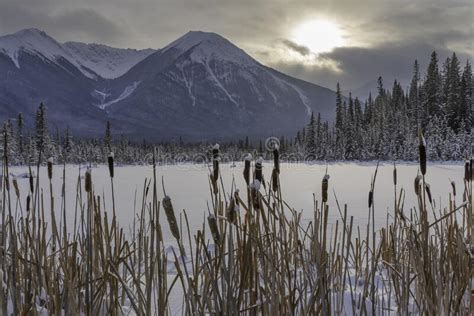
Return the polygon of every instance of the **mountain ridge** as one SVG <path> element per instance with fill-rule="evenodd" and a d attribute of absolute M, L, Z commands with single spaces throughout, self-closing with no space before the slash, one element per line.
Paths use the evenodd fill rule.
<path fill-rule="evenodd" d="M 17 58 L 18 67 L 2 70 L 0 61 L 0 72 L 6 71 L 11 80 L 0 81 L 0 104 L 7 106 L 8 98 L 2 94 L 2 86 L 12 86 L 16 97 L 22 100 L 20 108 L 33 115 L 34 103 L 41 100 L 49 103 L 49 109 L 55 119 L 53 123 L 62 128 L 66 125 L 77 124 L 68 120 L 60 120 L 58 110 L 81 113 L 81 119 L 94 125 L 87 130 L 78 131 L 84 134 L 101 129 L 99 122 L 112 121 L 115 132 L 134 139 L 147 138 L 156 140 L 182 137 L 190 139 L 229 138 L 244 136 L 263 136 L 273 134 L 289 135 L 305 124 L 311 112 L 321 113 L 323 119 L 332 120 L 334 115 L 335 93 L 329 89 L 289 76 L 260 63 L 230 41 L 216 33 L 197 31 L 190 31 L 161 49 L 145 51 L 128 64 L 129 68 L 120 75 L 106 78 L 104 70 L 98 71 L 94 65 L 110 66 L 110 72 L 117 74 L 124 70 L 106 58 L 108 53 L 113 54 L 111 48 L 105 45 L 68 42 L 60 44 L 43 32 L 34 29 L 35 38 L 45 37 L 46 48 L 36 44 L 41 49 L 35 49 L 34 44 L 19 50 L 17 54 L 3 50 L 5 56 Z M 50 73 L 62 78 L 58 87 L 44 84 L 41 89 L 36 89 L 36 78 L 42 73 Z M 118 49 L 117 54 L 123 56 L 135 50 Z M 30 82 L 32 88 L 28 89 L 19 84 L 23 81 Z M 71 53 L 74 48 L 80 51 L 80 58 Z M 35 98 L 25 99 L 24 95 L 31 95 L 34 90 Z M 2 54 L 2 37 L 0 37 L 0 58 Z M 67 83 L 76 82 L 74 88 Z M 100 54 L 105 47 L 107 54 Z"/>

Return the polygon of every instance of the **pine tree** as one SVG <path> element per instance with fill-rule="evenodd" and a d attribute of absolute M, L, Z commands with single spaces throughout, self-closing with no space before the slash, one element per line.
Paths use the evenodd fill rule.
<path fill-rule="evenodd" d="M 472 69 L 468 60 L 462 74 L 460 86 L 460 102 L 459 106 L 458 117 L 465 122 L 460 122 L 461 125 L 464 126 L 464 130 L 469 133 L 474 125 L 473 114 L 473 103 L 472 96 L 473 92 Z"/>
<path fill-rule="evenodd" d="M 306 153 L 312 156 L 314 156 L 316 151 L 316 146 L 315 142 L 316 134 L 316 122 L 314 117 L 314 113 L 311 113 L 310 120 L 306 128 L 306 132 L 305 149 Z"/>
<path fill-rule="evenodd" d="M 447 66 L 444 74 L 444 85 L 443 89 L 444 93 L 443 97 L 444 101 L 444 108 L 447 115 L 448 121 L 448 126 L 457 132 L 459 128 L 460 124 L 460 118 L 458 115 L 460 111 L 459 109 L 461 101 L 460 73 L 460 69 L 459 60 L 454 52 L 451 59 L 448 58 L 446 62 Z"/>
<path fill-rule="evenodd" d="M 420 105 L 420 95 L 419 88 L 420 78 L 419 69 L 419 65 L 416 59 L 413 66 L 413 74 L 412 79 L 410 85 L 408 99 L 408 108 L 409 114 L 411 118 L 411 123 L 416 126 L 420 126 L 421 122 L 420 122 L 422 115 Z"/>
<path fill-rule="evenodd" d="M 106 123 L 106 127 L 104 141 L 105 148 L 107 152 L 107 154 L 112 151 L 112 146 L 111 148 L 112 140 L 111 125 L 110 121 L 107 121 Z"/>
<path fill-rule="evenodd" d="M 36 131 L 36 148 L 38 152 L 40 158 L 44 153 L 46 148 L 46 144 L 48 139 L 48 133 L 46 121 L 45 107 L 43 103 L 41 103 L 36 113 L 35 127 Z"/>
<path fill-rule="evenodd" d="M 428 67 L 427 72 L 422 88 L 422 105 L 423 109 L 422 128 L 424 128 L 428 122 L 431 116 L 435 115 L 438 116 L 442 115 L 441 100 L 440 92 L 441 90 L 441 77 L 439 72 L 438 63 L 438 59 L 437 54 L 434 50 L 431 55 L 431 59 Z"/>

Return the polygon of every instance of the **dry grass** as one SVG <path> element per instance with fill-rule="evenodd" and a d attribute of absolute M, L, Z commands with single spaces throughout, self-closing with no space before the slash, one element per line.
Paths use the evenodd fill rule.
<path fill-rule="evenodd" d="M 155 165 L 150 179 L 144 179 L 140 208 L 133 222 L 133 234 L 127 235 L 116 220 L 114 194 L 111 211 L 104 209 L 105 202 L 95 193 L 92 173 L 88 170 L 85 179 L 77 178 L 76 211 L 66 210 L 64 187 L 58 196 L 52 190 L 53 165 L 48 163 L 49 191 L 39 187 L 39 164 L 35 174 L 30 170 L 30 190 L 21 193 L 15 179 L 9 179 L 8 157 L 4 157 L 1 208 L 2 212 L 0 269 L 3 285 L 0 290 L 0 314 L 34 315 L 43 310 L 55 315 L 100 314 L 164 315 L 171 313 L 169 301 L 171 292 L 181 288 L 183 295 L 182 312 L 191 315 L 214 314 L 230 315 L 343 314 L 470 314 L 473 310 L 472 288 L 473 256 L 472 160 L 467 163 L 462 205 L 455 205 L 455 183 L 449 205 L 445 208 L 436 209 L 428 197 L 428 187 L 425 181 L 426 161 L 421 161 L 422 176 L 415 175 L 415 190 L 418 197 L 418 205 L 406 211 L 403 203 L 406 192 L 397 188 L 397 172 L 394 166 L 394 195 L 393 220 L 376 232 L 374 220 L 375 171 L 369 194 L 367 232 L 364 237 L 349 215 L 347 204 L 341 207 L 335 197 L 336 208 L 328 208 L 330 179 L 326 175 L 322 181 L 321 203 L 314 197 L 313 219 L 306 225 L 302 220 L 302 213 L 291 208 L 282 198 L 279 174 L 278 149 L 275 153 L 274 168 L 269 184 L 262 188 L 264 182 L 260 161 L 252 168 L 251 160 L 246 160 L 244 174 L 248 186 L 243 195 L 233 186 L 227 196 L 219 173 L 218 148 L 214 150 L 209 182 L 212 201 L 207 220 L 196 234 L 190 233 L 186 212 L 176 214 L 169 196 L 164 191 L 161 204 Z M 166 255 L 161 225 L 168 225 L 179 247 L 170 255 Z M 341 214 L 334 227 L 328 224 L 328 212 Z M 113 193 L 113 154 L 108 160 Z M 67 217 L 74 215 L 73 232 L 67 229 Z M 169 279 L 169 261 L 173 262 L 177 273 Z M 50 209 L 44 208 L 44 198 L 50 198 Z M 45 212 L 51 212 L 51 223 L 45 221 Z M 433 212 L 434 221 L 428 222 L 428 212 Z"/>

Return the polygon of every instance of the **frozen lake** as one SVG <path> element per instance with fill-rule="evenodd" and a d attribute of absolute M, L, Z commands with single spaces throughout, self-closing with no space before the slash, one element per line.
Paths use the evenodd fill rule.
<path fill-rule="evenodd" d="M 208 180 L 208 167 L 204 165 L 183 164 L 162 166 L 157 167 L 157 176 L 160 182 L 163 175 L 167 194 L 171 197 L 176 213 L 185 209 L 188 215 L 191 229 L 193 233 L 202 226 L 204 216 L 207 212 L 207 203 L 211 204 Z M 348 214 L 354 216 L 354 224 L 363 227 L 367 224 L 368 207 L 367 202 L 371 179 L 376 167 L 376 163 L 330 163 L 327 170 L 330 175 L 329 186 L 330 224 L 340 218 L 334 196 L 335 192 L 342 208 L 344 204 L 348 204 Z M 312 219 L 313 193 L 319 201 L 321 193 L 321 181 L 327 168 L 325 163 L 307 164 L 282 163 L 280 178 L 283 196 L 286 202 L 297 210 L 304 210 L 303 218 L 306 222 Z M 117 216 L 121 225 L 127 229 L 131 226 L 135 210 L 140 210 L 144 181 L 152 177 L 152 168 L 148 166 L 116 166 L 114 178 Z M 457 204 L 462 203 L 462 196 L 464 169 L 463 163 L 455 163 L 429 164 L 426 180 L 430 183 L 433 197 L 438 205 L 446 206 L 451 189 L 450 180 L 455 181 L 457 186 Z M 388 211 L 393 212 L 394 194 L 392 175 L 393 163 L 381 163 L 377 176 L 374 200 L 376 209 L 376 224 L 380 226 L 385 224 Z M 397 166 L 398 174 L 398 190 L 402 187 L 406 190 L 405 211 L 416 204 L 416 198 L 413 187 L 413 181 L 418 169 L 418 163 L 405 163 Z M 76 186 L 78 174 L 84 175 L 85 166 L 69 165 L 66 168 L 66 187 L 68 214 L 68 226 L 72 228 L 75 206 Z M 111 213 L 111 194 L 110 181 L 107 165 L 102 165 L 92 169 L 93 184 L 96 195 L 104 196 L 107 210 Z M 243 163 L 237 163 L 235 167 L 229 164 L 221 165 L 221 172 L 226 192 L 230 192 L 233 178 L 245 201 L 245 183 L 242 175 Z M 59 211 L 62 180 L 62 166 L 55 165 L 53 173 L 53 186 L 56 202 L 56 210 Z M 18 176 L 22 202 L 24 209 L 29 179 L 19 177 L 28 170 L 24 167 L 12 167 L 9 172 Z M 46 167 L 42 167 L 40 172 L 41 184 L 45 197 L 45 207 L 49 200 L 49 186 Z M 161 217 L 165 242 L 169 243 L 173 242 L 164 214 Z M 265 179 L 269 180 L 273 164 L 269 162 L 264 164 Z M 163 197 L 160 183 L 159 187 L 159 200 Z"/>

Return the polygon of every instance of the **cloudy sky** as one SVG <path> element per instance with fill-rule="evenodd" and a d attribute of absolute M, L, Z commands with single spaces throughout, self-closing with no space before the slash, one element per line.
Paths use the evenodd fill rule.
<path fill-rule="evenodd" d="M 381 74 L 389 86 L 395 77 L 405 83 L 409 80 L 414 59 L 418 59 L 424 71 L 431 51 L 436 49 L 442 59 L 455 50 L 464 62 L 473 57 L 473 38 L 474 4 L 471 0 L 255 0 L 15 0 L 0 0 L 0 34 L 12 33 L 24 28 L 35 27 L 43 30 L 60 41 L 69 40 L 104 43 L 113 46 L 139 48 L 160 48 L 190 30 L 212 31 L 223 35 L 261 62 L 294 76 L 329 87 L 334 88 L 337 81 L 341 82 L 344 91 L 370 85 Z"/>

